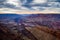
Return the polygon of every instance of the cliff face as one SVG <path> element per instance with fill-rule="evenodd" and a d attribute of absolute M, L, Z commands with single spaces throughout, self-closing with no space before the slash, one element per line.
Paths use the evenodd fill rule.
<path fill-rule="evenodd" d="M 33 34 L 31 33 L 26 29 L 20 30 L 22 28 L 18 29 L 18 25 L 9 26 L 5 24 L 1 24 L 0 22 L 0 39 L 3 40 L 37 40 Z M 20 26 L 19 25 L 19 27 L 20 27 Z"/>
<path fill-rule="evenodd" d="M 23 30 L 16 29 L 18 26 L 16 25 L 10 26 L 10 29 L 9 27 L 8 29 L 9 26 L 5 25 L 0 23 L 0 39 L 3 40 L 60 40 L 60 31 L 59 30 L 55 30 L 45 26 L 36 25 L 35 27 L 25 27 L 25 29 Z M 10 23 L 10 25 L 11 25 L 11 24 Z M 21 26 L 19 26 L 19 27 L 20 27 Z"/>
<path fill-rule="evenodd" d="M 8 28 L 2 24 L 0 24 L 0 40 L 12 40 L 16 38 L 17 37 L 13 34 L 11 34 Z"/>
<path fill-rule="evenodd" d="M 0 18 L 1 21 L 0 21 L 0 38 L 1 40 L 60 40 L 60 19 L 59 18 L 60 18 L 60 15 L 33 15 L 33 14 L 32 15 L 29 15 L 27 16 L 25 15 L 25 16 L 23 15 L 23 16 L 20 16 L 20 15 L 1 15 Z M 7 19 L 9 19 L 8 22 Z M 5 19 L 3 20 L 3 19 Z M 1 19 L 2 19 L 2 20 Z M 6 20 L 6 21 L 5 21 Z"/>

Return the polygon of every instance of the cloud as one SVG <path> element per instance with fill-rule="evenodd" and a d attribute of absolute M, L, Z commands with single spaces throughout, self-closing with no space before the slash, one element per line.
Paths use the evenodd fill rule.
<path fill-rule="evenodd" d="M 58 2 L 55 1 L 57 0 L 48 0 L 50 1 L 44 0 L 6 0 L 6 1 L 0 4 L 0 8 L 7 8 L 19 10 L 27 10 L 31 11 L 35 10 L 42 11 L 47 10 L 51 10 L 52 7 L 52 9 L 59 8 L 60 10 L 60 3 Z"/>
<path fill-rule="evenodd" d="M 46 0 L 34 0 L 33 3 L 38 3 L 36 4 L 45 3 L 48 1 Z"/>
<path fill-rule="evenodd" d="M 7 0 L 6 2 L 7 4 L 16 5 L 14 6 L 19 7 L 21 4 L 19 0 Z"/>
<path fill-rule="evenodd" d="M 54 7 L 60 8 L 60 3 L 58 2 L 51 2 L 47 4 L 51 7 L 53 7 L 56 8 Z"/>

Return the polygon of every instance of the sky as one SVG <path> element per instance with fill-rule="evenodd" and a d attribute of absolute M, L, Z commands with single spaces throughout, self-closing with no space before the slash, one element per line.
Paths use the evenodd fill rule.
<path fill-rule="evenodd" d="M 17 14 L 21 13 L 60 13 L 60 0 L 0 0 L 0 13 L 19 13 Z M 32 12 L 32 11 L 33 11 L 34 12 Z"/>

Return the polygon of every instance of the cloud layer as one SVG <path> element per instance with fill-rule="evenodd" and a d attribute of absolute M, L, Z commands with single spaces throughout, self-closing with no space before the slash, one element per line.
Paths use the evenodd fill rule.
<path fill-rule="evenodd" d="M 42 11 L 49 10 L 53 10 L 57 9 L 58 12 L 60 8 L 60 1 L 58 0 L 7 0 L 3 1 L 5 0 L 0 0 L 0 8 L 9 8 L 19 10 L 31 10 L 29 11 L 34 10 Z"/>

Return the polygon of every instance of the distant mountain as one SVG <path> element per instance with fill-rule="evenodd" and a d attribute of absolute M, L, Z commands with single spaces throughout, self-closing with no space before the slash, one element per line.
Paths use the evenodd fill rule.
<path fill-rule="evenodd" d="M 53 28 L 56 27 L 56 30 L 57 28 L 60 27 L 59 23 L 60 24 L 60 15 L 59 14 L 32 14 L 32 15 L 30 15 L 25 19 L 32 22 L 34 22 L 39 25 L 47 26 L 51 28 Z M 29 20 L 28 19 L 29 19 Z M 59 25 L 59 26 L 58 25 Z"/>
<path fill-rule="evenodd" d="M 0 19 L 9 18 L 13 18 L 20 17 L 22 15 L 14 14 L 0 14 Z"/>
<path fill-rule="evenodd" d="M 17 22 L 22 19 L 24 18 L 22 18 L 23 16 L 22 15 L 14 14 L 0 14 L 0 20 L 3 21 L 7 22 L 8 20 L 8 22 L 11 21 Z"/>
<path fill-rule="evenodd" d="M 12 20 L 16 22 L 24 20 L 25 17 L 30 15 L 26 14 L 0 14 L 0 20 L 5 21 L 5 20 L 8 21 L 6 20 L 11 21 Z"/>
<path fill-rule="evenodd" d="M 52 17 L 57 18 L 55 17 L 60 18 L 60 15 L 58 14 L 32 14 L 27 17 Z"/>
<path fill-rule="evenodd" d="M 36 17 L 41 17 L 52 18 L 53 17 L 54 18 L 58 18 L 59 20 L 60 16 L 59 14 L 45 14 L 47 15 L 41 14 L 0 14 L 0 19 L 15 19 L 16 17 L 16 19 L 29 17 L 35 18 Z"/>
<path fill-rule="evenodd" d="M 60 14 L 0 14 L 0 20 L 1 20 L 6 23 L 7 22 L 13 22 L 11 21 L 18 23 L 24 22 L 22 23 L 27 22 L 31 22 L 31 23 L 33 26 L 32 22 L 33 22 L 39 25 L 47 26 L 51 28 L 52 27 L 57 27 L 55 28 L 60 27 L 59 23 L 60 25 Z"/>

